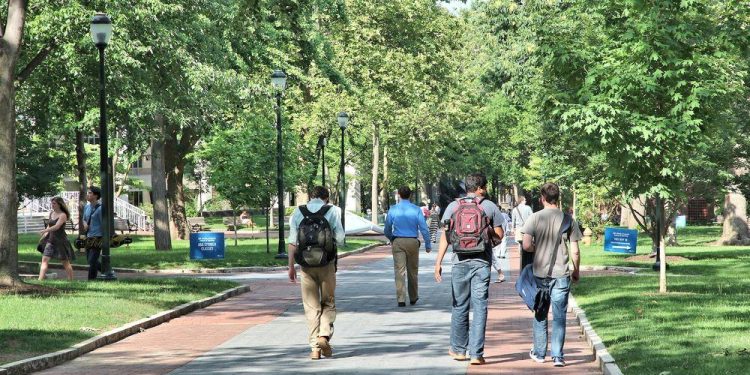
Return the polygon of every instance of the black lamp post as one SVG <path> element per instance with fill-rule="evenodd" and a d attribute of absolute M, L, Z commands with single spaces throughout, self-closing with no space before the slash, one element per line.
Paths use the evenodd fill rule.
<path fill-rule="evenodd" d="M 321 159 L 321 163 L 322 173 L 321 182 L 321 186 L 325 187 L 326 185 L 325 166 L 325 148 L 327 144 L 327 139 L 325 135 L 322 137 L 322 141 L 321 148 L 322 146 Z"/>
<path fill-rule="evenodd" d="M 277 177 L 278 223 L 278 253 L 276 256 L 277 259 L 285 259 L 288 257 L 286 252 L 284 234 L 284 196 L 283 173 L 282 138 L 282 127 L 281 104 L 282 93 L 286 87 L 286 74 L 280 70 L 275 70 L 271 76 L 271 80 L 276 92 L 276 117 L 277 139 Z"/>
<path fill-rule="evenodd" d="M 112 34 L 112 24 L 110 19 L 105 13 L 97 13 L 92 19 L 90 27 L 90 33 L 93 41 L 99 51 L 99 66 L 100 84 L 99 88 L 100 106 L 100 122 L 99 127 L 100 149 L 100 176 L 102 183 L 102 204 L 101 208 L 102 218 L 102 241 L 101 245 L 102 257 L 102 274 L 98 279 L 107 280 L 117 280 L 112 268 L 110 258 L 110 240 L 112 236 L 114 225 L 113 215 L 114 209 L 114 203 L 112 167 L 112 160 L 108 155 L 108 144 L 106 111 L 104 51 L 110 41 Z"/>
<path fill-rule="evenodd" d="M 344 151 L 345 131 L 348 125 L 349 117 L 346 112 L 340 112 L 337 117 L 338 122 L 341 130 L 341 150 L 340 169 L 341 191 L 340 195 L 341 213 L 341 220 L 342 228 L 345 233 L 345 221 L 346 203 L 346 199 L 347 189 L 345 181 L 345 164 Z"/>

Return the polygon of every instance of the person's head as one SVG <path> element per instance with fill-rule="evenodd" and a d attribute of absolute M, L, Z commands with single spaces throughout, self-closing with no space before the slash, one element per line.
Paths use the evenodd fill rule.
<path fill-rule="evenodd" d="M 61 197 L 54 197 L 51 201 L 51 208 L 56 212 L 62 212 L 66 214 L 68 218 L 70 218 L 70 214 L 68 209 L 63 198 Z"/>
<path fill-rule="evenodd" d="M 525 203 L 526 199 L 525 195 L 521 194 L 520 194 L 516 197 L 516 202 L 517 200 L 518 204 L 522 204 Z"/>
<path fill-rule="evenodd" d="M 92 203 L 94 203 L 100 199 L 102 193 L 100 188 L 96 186 L 90 186 L 88 189 L 87 193 L 86 200 Z"/>
<path fill-rule="evenodd" d="M 481 173 L 472 173 L 466 177 L 465 184 L 467 193 L 474 193 L 478 195 L 484 195 L 487 187 L 487 179 L 485 175 Z"/>
<path fill-rule="evenodd" d="M 542 202 L 552 205 L 557 205 L 559 200 L 560 193 L 558 185 L 551 183 L 545 183 L 541 189 L 541 194 Z"/>
<path fill-rule="evenodd" d="M 312 199 L 320 199 L 326 202 L 329 200 L 329 193 L 328 189 L 322 186 L 315 186 L 312 190 L 310 195 Z"/>
<path fill-rule="evenodd" d="M 401 199 L 406 200 L 410 199 L 412 193 L 411 189 L 407 186 L 401 186 L 398 190 L 398 194 Z"/>

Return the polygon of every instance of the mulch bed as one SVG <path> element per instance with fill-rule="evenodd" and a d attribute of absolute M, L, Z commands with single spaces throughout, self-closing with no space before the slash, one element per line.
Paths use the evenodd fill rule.
<path fill-rule="evenodd" d="M 28 284 L 23 283 L 12 286 L 0 285 L 0 295 L 38 295 L 47 296 L 54 295 L 60 292 L 58 289 L 38 285 Z"/>

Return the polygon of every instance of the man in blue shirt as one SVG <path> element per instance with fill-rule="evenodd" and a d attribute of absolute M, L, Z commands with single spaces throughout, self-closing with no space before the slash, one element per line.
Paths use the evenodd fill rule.
<path fill-rule="evenodd" d="M 411 306 L 417 303 L 418 297 L 418 278 L 419 252 L 420 242 L 418 238 L 420 232 L 425 243 L 425 249 L 428 254 L 431 250 L 430 236 L 422 209 L 409 201 L 411 193 L 410 187 L 404 186 L 398 189 L 400 201 L 389 209 L 384 228 L 385 235 L 392 243 L 397 301 L 399 307 L 405 307 L 405 277 L 408 277 L 408 292 Z"/>
<path fill-rule="evenodd" d="M 99 201 L 101 197 L 101 188 L 92 185 L 88 190 L 86 198 L 88 202 L 84 209 L 84 230 L 86 233 L 86 243 L 85 247 L 89 266 L 88 279 L 93 280 L 97 278 L 98 271 L 101 271 L 101 264 L 99 260 L 101 250 L 102 228 L 102 216 L 101 205 Z"/>

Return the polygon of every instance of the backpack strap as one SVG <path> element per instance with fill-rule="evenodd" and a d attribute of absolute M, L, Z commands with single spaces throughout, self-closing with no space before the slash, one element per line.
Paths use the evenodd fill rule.
<path fill-rule="evenodd" d="M 554 244 L 555 247 L 549 269 L 546 277 L 549 278 L 551 277 L 559 250 L 559 246 L 562 239 L 563 234 L 567 232 L 571 229 L 572 225 L 572 219 L 570 215 L 563 213 L 563 218 L 560 229 L 558 235 Z"/>
<path fill-rule="evenodd" d="M 314 213 L 309 210 L 306 205 L 303 205 L 299 206 L 300 211 L 305 218 L 316 217 L 323 217 L 328 211 L 331 207 L 330 205 L 325 205 L 321 207 L 318 211 L 314 212 Z"/>

